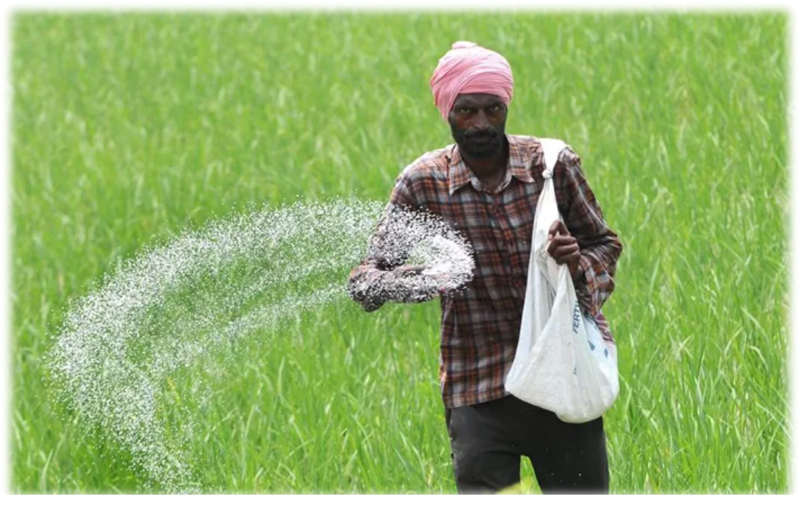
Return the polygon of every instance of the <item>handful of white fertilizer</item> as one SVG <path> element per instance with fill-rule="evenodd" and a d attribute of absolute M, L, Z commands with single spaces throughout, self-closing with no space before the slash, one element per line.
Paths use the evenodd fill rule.
<path fill-rule="evenodd" d="M 351 293 L 372 294 L 382 303 L 388 301 L 401 302 L 422 302 L 463 289 L 472 279 L 475 266 L 472 246 L 456 229 L 445 222 L 442 217 L 425 210 L 411 210 L 402 206 L 390 205 L 381 220 L 377 230 L 370 241 L 368 256 L 374 263 L 397 267 L 383 275 L 372 279 L 366 277 L 355 282 L 351 288 Z"/>
<path fill-rule="evenodd" d="M 396 280 L 396 286 L 401 287 L 412 293 L 427 294 L 435 291 L 448 292 L 461 288 L 472 279 L 472 271 L 474 267 L 474 262 L 466 247 L 453 240 L 440 235 L 423 238 L 412 251 L 406 265 L 422 265 L 426 267 L 418 276 L 403 277 Z"/>
<path fill-rule="evenodd" d="M 430 267 L 420 272 L 425 275 L 442 275 L 447 274 L 453 271 L 453 262 L 444 262 L 444 263 Z"/>
<path fill-rule="evenodd" d="M 430 266 L 425 270 L 421 272 L 425 275 L 448 274 L 456 275 L 461 274 L 467 274 L 467 269 L 471 273 L 473 262 L 466 250 L 453 241 L 441 236 L 434 236 L 426 242 L 424 240 L 417 248 L 421 250 L 417 255 L 423 257 L 426 261 L 424 265 Z"/>

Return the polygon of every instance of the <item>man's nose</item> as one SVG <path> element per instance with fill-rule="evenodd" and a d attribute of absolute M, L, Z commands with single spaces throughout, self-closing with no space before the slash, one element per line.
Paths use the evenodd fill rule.
<path fill-rule="evenodd" d="M 477 130 L 484 131 L 490 127 L 491 123 L 486 113 L 483 109 L 479 109 L 477 113 L 474 117 L 474 122 L 472 126 Z"/>

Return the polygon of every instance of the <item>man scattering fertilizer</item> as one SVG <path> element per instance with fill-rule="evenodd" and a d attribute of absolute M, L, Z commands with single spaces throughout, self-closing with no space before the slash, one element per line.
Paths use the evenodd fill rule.
<path fill-rule="evenodd" d="M 542 492 L 608 492 L 609 479 L 603 417 L 583 424 L 564 423 L 553 413 L 528 404 L 508 394 L 503 383 L 515 357 L 526 287 L 534 214 L 544 181 L 541 143 L 534 137 L 504 134 L 508 108 L 514 90 L 510 65 L 502 55 L 469 42 L 457 42 L 440 60 L 430 81 L 436 107 L 450 126 L 455 144 L 422 155 L 400 174 L 391 193 L 389 210 L 396 208 L 426 209 L 459 231 L 474 246 L 474 276 L 459 290 L 432 288 L 430 283 L 420 283 L 418 291 L 408 279 L 447 275 L 442 273 L 430 274 L 425 265 L 404 265 L 408 252 L 390 248 L 399 243 L 390 237 L 391 211 L 386 214 L 372 239 L 366 259 L 350 275 L 350 295 L 367 311 L 374 311 L 386 302 L 419 302 L 442 296 L 440 379 L 457 486 L 460 493 L 494 492 L 520 481 L 520 457 L 529 457 Z M 613 278 L 622 246 L 615 233 L 608 227 L 580 166 L 580 158 L 568 148 L 560 155 L 554 171 L 555 195 L 563 222 L 555 221 L 550 228 L 552 242 L 547 252 L 560 264 L 568 266 L 582 308 L 594 316 L 605 339 L 613 339 L 600 308 L 615 288 Z"/>

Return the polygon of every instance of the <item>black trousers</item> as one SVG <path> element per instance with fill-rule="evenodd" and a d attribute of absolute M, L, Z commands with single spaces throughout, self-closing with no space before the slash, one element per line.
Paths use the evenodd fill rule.
<path fill-rule="evenodd" d="M 581 424 L 572 424 L 560 421 L 554 413 L 531 405 L 510 395 L 500 399 L 476 405 L 446 409 L 446 422 L 450 437 L 455 477 L 459 493 L 492 493 L 520 482 L 520 457 L 527 456 L 530 460 L 542 493 L 608 493 L 609 477 L 605 436 L 602 418 Z"/>

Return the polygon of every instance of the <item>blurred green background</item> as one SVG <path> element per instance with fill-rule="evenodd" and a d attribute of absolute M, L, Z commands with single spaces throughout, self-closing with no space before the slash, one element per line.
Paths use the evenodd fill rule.
<path fill-rule="evenodd" d="M 437 61 L 455 40 L 470 40 L 503 53 L 512 65 L 516 83 L 507 132 L 565 139 L 582 157 L 584 170 L 609 222 L 626 247 L 618 265 L 617 290 L 604 308 L 618 342 L 623 391 L 606 418 L 612 493 L 787 492 L 787 224 L 788 217 L 787 14 L 549 13 L 175 13 L 16 13 L 12 20 L 13 310 L 12 492 L 74 492 L 159 491 L 129 465 L 130 456 L 108 435 L 89 436 L 83 419 L 53 405 L 47 389 L 45 356 L 70 300 L 87 294 L 93 282 L 141 249 L 215 217 L 228 217 L 251 206 L 344 196 L 386 200 L 398 172 L 420 154 L 453 142 L 433 103 L 427 81 Z M 327 307 L 247 343 L 246 360 L 211 381 L 216 403 L 200 415 L 195 451 L 204 489 L 234 492 L 455 493 L 438 383 L 438 302 L 414 306 L 391 305 L 367 316 L 349 303 Z M 528 462 L 523 469 L 525 488 L 535 490 Z"/>

